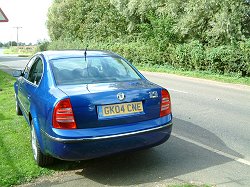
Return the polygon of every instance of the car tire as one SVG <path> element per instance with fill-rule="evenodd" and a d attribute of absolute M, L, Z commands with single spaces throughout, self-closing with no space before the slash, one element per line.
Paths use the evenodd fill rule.
<path fill-rule="evenodd" d="M 23 115 L 19 105 L 19 103 L 15 94 L 16 102 L 16 114 L 20 116 Z"/>
<path fill-rule="evenodd" d="M 46 155 L 44 155 L 41 151 L 37 138 L 34 126 L 33 121 L 31 121 L 31 143 L 33 155 L 34 159 L 38 166 L 45 167 L 50 165 L 54 162 L 54 158 L 50 156 Z"/>

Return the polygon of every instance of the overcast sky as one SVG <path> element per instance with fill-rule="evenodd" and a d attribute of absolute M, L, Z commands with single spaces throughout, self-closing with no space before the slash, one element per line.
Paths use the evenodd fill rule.
<path fill-rule="evenodd" d="M 19 31 L 19 42 L 32 43 L 36 43 L 38 40 L 49 39 L 49 38 L 46 26 L 47 14 L 48 9 L 52 2 L 52 0 L 0 0 L 0 7 L 8 18 L 10 22 L 4 23 L 6 22 L 0 22 L 0 42 L 4 43 L 11 40 L 16 42 L 16 29 L 12 28 L 17 26 L 22 27 Z"/>

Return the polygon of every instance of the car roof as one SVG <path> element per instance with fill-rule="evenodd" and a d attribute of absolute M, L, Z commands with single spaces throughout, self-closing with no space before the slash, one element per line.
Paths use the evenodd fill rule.
<path fill-rule="evenodd" d="M 49 60 L 65 58 L 72 58 L 81 57 L 85 57 L 85 50 L 62 50 L 58 51 L 44 51 L 39 53 L 42 54 L 43 54 L 46 59 Z M 116 56 L 116 57 L 120 56 L 114 53 L 109 51 L 99 50 L 87 50 L 86 52 L 86 56 L 89 57 L 94 57 L 99 56 L 97 57 L 108 56 Z"/>

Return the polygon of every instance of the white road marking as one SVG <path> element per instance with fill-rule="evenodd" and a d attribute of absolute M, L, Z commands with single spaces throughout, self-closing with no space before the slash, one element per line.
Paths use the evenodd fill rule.
<path fill-rule="evenodd" d="M 168 90 L 176 92 L 188 94 L 188 92 L 174 89 L 168 88 L 167 87 Z"/>
<path fill-rule="evenodd" d="M 203 144 L 182 136 L 180 136 L 174 133 L 170 133 L 174 136 L 180 139 L 185 141 L 196 145 L 203 148 L 220 155 L 228 158 L 245 165 L 250 166 L 250 161 L 234 156 L 231 155 L 223 152 L 219 150 L 215 149 Z"/>

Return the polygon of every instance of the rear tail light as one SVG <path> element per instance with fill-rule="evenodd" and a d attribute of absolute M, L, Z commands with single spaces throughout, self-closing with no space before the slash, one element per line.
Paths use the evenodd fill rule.
<path fill-rule="evenodd" d="M 56 105 L 54 109 L 53 116 L 53 126 L 54 128 L 63 129 L 76 129 L 76 123 L 74 117 L 72 106 L 70 102 L 70 98 L 59 101 Z"/>
<path fill-rule="evenodd" d="M 168 91 L 163 89 L 161 92 L 162 98 L 161 97 L 161 102 L 160 117 L 161 117 L 165 116 L 171 113 L 171 106 L 170 95 Z"/>

